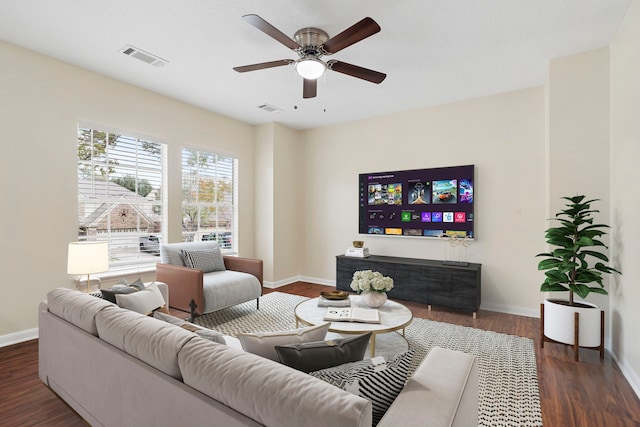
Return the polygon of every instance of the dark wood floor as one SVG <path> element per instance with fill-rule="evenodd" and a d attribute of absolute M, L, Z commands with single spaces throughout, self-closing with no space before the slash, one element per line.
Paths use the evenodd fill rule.
<path fill-rule="evenodd" d="M 528 337 L 535 341 L 543 422 L 545 427 L 597 426 L 608 427 L 640 427 L 640 401 L 608 353 L 602 362 L 596 350 L 583 349 L 580 353 L 581 362 L 574 362 L 571 347 L 546 342 L 544 350 L 539 348 L 539 319 L 480 310 L 477 320 L 468 314 L 434 308 L 431 312 L 422 304 L 403 302 L 413 311 L 414 316 L 433 320 Z M 3 427 L 16 426 L 81 426 L 86 425 L 80 417 L 39 381 L 37 369 L 37 340 L 0 348 L 0 423 Z M 323 290 L 329 290 L 334 288 L 299 282 L 276 289 L 278 291 L 313 297 Z"/>

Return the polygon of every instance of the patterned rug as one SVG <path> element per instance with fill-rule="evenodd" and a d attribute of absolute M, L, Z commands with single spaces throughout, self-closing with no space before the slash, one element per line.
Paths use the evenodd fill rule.
<path fill-rule="evenodd" d="M 498 427 L 514 426 L 535 427 L 542 426 L 542 422 L 534 345 L 531 339 L 423 319 L 415 318 L 410 326 L 406 328 L 405 335 L 411 349 L 416 350 L 416 356 L 412 364 L 411 373 L 415 369 L 433 347 L 437 346 L 470 353 L 478 357 L 479 365 L 479 426 L 494 426 Z M 296 305 L 308 298 L 277 292 L 273 292 L 261 297 L 260 310 L 256 310 L 255 300 L 196 318 L 195 323 L 235 337 L 238 333 L 285 330 L 295 328 L 294 309 Z"/>

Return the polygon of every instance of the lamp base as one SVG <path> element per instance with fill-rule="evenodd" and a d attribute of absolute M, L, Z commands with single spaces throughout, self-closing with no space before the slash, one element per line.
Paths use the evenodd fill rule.
<path fill-rule="evenodd" d="M 82 292 L 89 293 L 97 291 L 100 289 L 101 280 L 98 278 L 91 278 L 89 281 L 89 286 L 87 286 L 87 277 L 77 278 L 74 281 L 76 285 L 76 289 Z"/>

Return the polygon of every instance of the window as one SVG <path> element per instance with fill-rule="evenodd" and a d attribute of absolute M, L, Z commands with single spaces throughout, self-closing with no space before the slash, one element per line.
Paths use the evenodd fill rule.
<path fill-rule="evenodd" d="M 114 132 L 79 126 L 77 139 L 78 169 L 78 241 L 109 241 L 110 271 L 152 268 L 158 260 L 159 246 L 164 236 L 165 212 L 163 197 L 166 145 Z"/>
<path fill-rule="evenodd" d="M 224 252 L 236 252 L 235 195 L 235 173 L 237 160 L 231 157 L 191 149 L 183 148 L 182 153 L 182 211 L 183 241 L 217 241 Z"/>

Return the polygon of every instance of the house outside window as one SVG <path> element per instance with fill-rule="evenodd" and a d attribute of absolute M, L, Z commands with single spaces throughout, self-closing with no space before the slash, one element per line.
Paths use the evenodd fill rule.
<path fill-rule="evenodd" d="M 182 153 L 182 236 L 184 242 L 205 241 L 217 241 L 224 253 L 237 253 L 236 196 L 236 180 L 237 160 L 229 156 L 188 148 L 183 148 Z"/>
<path fill-rule="evenodd" d="M 78 241 L 108 241 L 111 272 L 130 270 L 141 271 L 153 268 L 158 260 L 160 244 L 163 240 L 166 209 L 163 194 L 166 165 L 166 144 L 135 137 L 122 132 L 101 129 L 80 125 L 77 133 L 78 177 Z"/>

